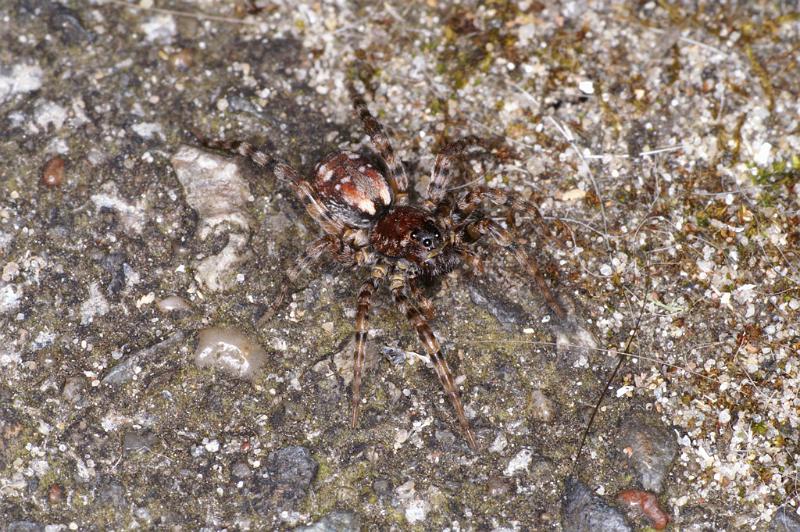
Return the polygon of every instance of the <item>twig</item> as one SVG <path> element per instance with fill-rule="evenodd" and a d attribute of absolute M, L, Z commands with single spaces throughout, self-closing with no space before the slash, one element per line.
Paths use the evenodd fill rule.
<path fill-rule="evenodd" d="M 616 376 L 629 351 L 631 345 L 640 327 L 644 314 L 646 306 L 647 298 L 643 296 L 640 312 L 633 329 L 631 332 L 623 352 L 618 355 L 618 360 L 616 365 L 604 387 L 593 410 L 586 428 L 582 435 L 578 450 L 573 463 L 573 474 L 576 472 L 580 456 L 590 429 L 603 400 L 607 394 L 608 390 Z M 649 291 L 650 281 L 650 277 L 648 276 L 644 292 L 645 296 Z"/>
<path fill-rule="evenodd" d="M 108 4 L 116 5 L 132 9 L 167 14 L 175 16 L 193 18 L 199 20 L 208 20 L 233 24 L 246 25 L 258 25 L 260 21 L 219 16 L 202 13 L 197 13 L 154 7 L 147 7 L 126 2 L 122 0 L 109 0 Z"/>

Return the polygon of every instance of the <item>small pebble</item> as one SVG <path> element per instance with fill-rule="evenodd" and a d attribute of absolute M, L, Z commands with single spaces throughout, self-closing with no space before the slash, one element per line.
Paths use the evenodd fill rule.
<path fill-rule="evenodd" d="M 48 489 L 48 501 L 52 504 L 56 504 L 60 503 L 63 499 L 63 488 L 58 484 L 53 483 Z"/>
<path fill-rule="evenodd" d="M 156 305 L 159 311 L 163 313 L 178 312 L 191 312 L 193 309 L 191 305 L 184 299 L 176 295 L 172 295 L 158 301 Z"/>
<path fill-rule="evenodd" d="M 522 449 L 510 460 L 504 471 L 504 475 L 511 476 L 523 471 L 527 471 L 533 456 L 531 449 Z"/>
<path fill-rule="evenodd" d="M 770 524 L 769 532 L 800 532 L 800 515 L 796 509 L 788 505 L 787 505 L 780 508 L 775 514 Z"/>
<path fill-rule="evenodd" d="M 495 497 L 507 494 L 510 489 L 510 483 L 500 476 L 494 475 L 488 479 L 487 486 L 489 493 L 492 497 Z"/>
<path fill-rule="evenodd" d="M 194 63 L 194 51 L 189 48 L 183 48 L 170 55 L 169 60 L 172 67 L 179 71 L 187 71 Z"/>
<path fill-rule="evenodd" d="M 195 356 L 195 363 L 200 367 L 213 367 L 234 377 L 252 381 L 258 371 L 266 362 L 266 353 L 261 346 L 237 330 L 230 328 L 212 327 L 200 331 Z"/>
<path fill-rule="evenodd" d="M 289 446 L 270 453 L 266 459 L 266 463 L 253 473 L 251 478 L 247 479 L 249 485 L 248 494 L 253 509 L 257 514 L 266 515 L 271 515 L 277 510 L 289 510 L 295 507 L 306 495 L 317 474 L 319 466 L 308 448 L 297 446 Z"/>
<path fill-rule="evenodd" d="M 636 473 L 641 487 L 646 490 L 658 493 L 677 453 L 677 445 L 673 434 L 669 429 L 644 415 L 629 415 L 620 430 L 621 437 L 618 448 Z"/>
<path fill-rule="evenodd" d="M 86 386 L 85 379 L 75 376 L 66 379 L 65 383 L 62 390 L 62 394 L 65 399 L 71 403 L 76 403 L 82 398 L 82 394 Z"/>
<path fill-rule="evenodd" d="M 590 80 L 583 80 L 579 82 L 578 88 L 581 92 L 585 94 L 590 95 L 594 94 L 595 90 L 593 82 Z"/>
<path fill-rule="evenodd" d="M 392 487 L 391 483 L 385 479 L 379 479 L 373 482 L 372 488 L 376 495 L 380 498 L 385 498 L 391 495 L 391 491 Z"/>
<path fill-rule="evenodd" d="M 150 431 L 128 430 L 123 434 L 123 451 L 126 453 L 136 453 L 149 451 L 155 440 L 155 436 Z"/>
<path fill-rule="evenodd" d="M 60 156 L 56 156 L 47 161 L 48 162 L 44 165 L 41 179 L 41 183 L 45 186 L 53 188 L 58 187 L 64 182 L 64 176 L 65 160 Z"/>
<path fill-rule="evenodd" d="M 562 503 L 562 529 L 574 532 L 592 532 L 600 530 L 607 532 L 631 532 L 631 529 L 620 512 L 606 503 L 603 499 L 593 492 L 590 488 L 574 477 L 568 477 L 566 481 L 566 487 Z"/>
<path fill-rule="evenodd" d="M 491 445 L 489 449 L 492 452 L 496 453 L 500 453 L 507 447 L 508 443 L 507 439 L 504 433 L 501 432 L 497 434 L 495 439 Z"/>
<path fill-rule="evenodd" d="M 295 529 L 295 532 L 357 532 L 361 529 L 359 516 L 350 511 L 335 511 L 328 514 L 318 521 L 308 526 L 302 526 Z"/>
<path fill-rule="evenodd" d="M 9 282 L 13 280 L 19 273 L 19 265 L 15 262 L 12 261 L 7 263 L 3 268 L 1 280 L 5 282 Z"/>
<path fill-rule="evenodd" d="M 241 479 L 247 478 L 251 476 L 252 472 L 249 465 L 246 462 L 240 461 L 233 464 L 231 468 L 231 473 L 234 478 Z"/>
<path fill-rule="evenodd" d="M 545 395 L 542 391 L 537 389 L 531 393 L 529 404 L 529 410 L 533 419 L 546 423 L 551 421 L 555 418 L 557 408 L 555 403 Z"/>

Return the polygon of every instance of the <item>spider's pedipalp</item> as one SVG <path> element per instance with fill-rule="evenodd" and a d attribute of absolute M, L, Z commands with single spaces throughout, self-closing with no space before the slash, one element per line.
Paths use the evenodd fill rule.
<path fill-rule="evenodd" d="M 405 293 L 408 286 L 408 281 L 404 273 L 397 273 L 392 278 L 391 289 L 394 300 L 407 319 L 414 327 L 422 344 L 430 358 L 441 384 L 451 403 L 456 413 L 457 418 L 471 449 L 478 450 L 478 445 L 465 413 L 458 390 L 449 367 L 439 344 L 426 320 L 409 299 Z"/>
<path fill-rule="evenodd" d="M 397 157 L 383 126 L 370 112 L 364 99 L 356 90 L 352 83 L 348 83 L 348 90 L 355 110 L 362 122 L 364 128 L 370 138 L 372 143 L 385 163 L 389 172 L 387 178 L 395 196 L 395 203 L 401 205 L 407 203 L 408 178 L 403 164 Z"/>

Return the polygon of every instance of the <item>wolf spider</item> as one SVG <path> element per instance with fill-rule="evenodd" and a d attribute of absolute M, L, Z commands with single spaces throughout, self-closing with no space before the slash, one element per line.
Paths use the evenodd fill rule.
<path fill-rule="evenodd" d="M 370 269 L 370 273 L 358 291 L 355 321 L 355 342 L 352 387 L 352 426 L 356 428 L 359 416 L 361 383 L 370 306 L 374 292 L 386 281 L 395 303 L 413 326 L 453 407 L 468 444 L 475 451 L 478 445 L 465 413 L 451 370 L 428 321 L 433 314 L 432 302 L 422 295 L 421 285 L 450 272 L 464 263 L 477 271 L 484 271 L 477 247 L 486 242 L 509 251 L 535 282 L 538 292 L 555 318 L 564 323 L 569 313 L 551 289 L 536 265 L 528 256 L 517 237 L 486 214 L 485 203 L 507 207 L 511 220 L 515 211 L 522 211 L 542 222 L 538 210 L 526 201 L 512 199 L 500 190 L 477 186 L 455 193 L 450 187 L 454 165 L 470 146 L 488 146 L 482 139 L 470 136 L 446 145 L 437 156 L 426 193 L 420 198 L 412 198 L 409 179 L 403 165 L 396 155 L 383 127 L 371 113 L 361 96 L 350 83 L 348 87 L 356 113 L 386 169 L 376 168 L 358 153 L 336 152 L 323 159 L 316 167 L 314 181 L 305 180 L 289 165 L 245 142 L 209 140 L 196 135 L 204 147 L 236 153 L 274 174 L 277 179 L 290 187 L 325 234 L 313 242 L 286 274 L 286 281 L 271 308 L 259 321 L 259 326 L 281 305 L 291 284 L 304 272 L 327 255 L 344 265 Z"/>

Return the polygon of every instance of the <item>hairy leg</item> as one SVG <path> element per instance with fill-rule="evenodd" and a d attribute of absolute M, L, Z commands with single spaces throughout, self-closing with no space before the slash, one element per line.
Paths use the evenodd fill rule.
<path fill-rule="evenodd" d="M 389 171 L 388 180 L 395 197 L 395 203 L 401 205 L 407 203 L 408 178 L 403 164 L 397 157 L 382 124 L 371 114 L 364 99 L 356 90 L 352 83 L 348 83 L 348 89 L 355 110 L 363 124 L 363 126 L 376 150 L 384 161 Z"/>
<path fill-rule="evenodd" d="M 469 147 L 476 146 L 487 147 L 486 142 L 482 139 L 476 136 L 469 136 L 453 142 L 445 146 L 437 156 L 433 168 L 429 185 L 426 194 L 426 198 L 428 205 L 439 205 L 445 197 L 448 188 L 452 179 L 453 167 Z"/>
<path fill-rule="evenodd" d="M 485 271 L 484 263 L 482 257 L 477 252 L 462 245 L 458 245 L 456 250 L 462 259 L 469 267 L 472 273 L 478 275 L 483 275 Z"/>
<path fill-rule="evenodd" d="M 203 147 L 237 154 L 247 159 L 257 166 L 273 173 L 278 181 L 288 185 L 303 204 L 307 212 L 320 226 L 328 235 L 341 236 L 345 229 L 344 225 L 333 218 L 328 209 L 317 197 L 310 184 L 305 180 L 289 165 L 258 149 L 246 141 L 231 140 L 227 141 L 205 138 L 193 132 L 198 141 Z"/>
<path fill-rule="evenodd" d="M 552 237 L 548 226 L 544 221 L 538 208 L 529 201 L 517 197 L 497 189 L 493 189 L 483 186 L 479 186 L 471 189 L 460 197 L 457 203 L 457 211 L 465 217 L 474 212 L 486 199 L 497 205 L 508 207 L 506 218 L 511 226 L 515 225 L 514 214 L 519 213 L 529 216 L 541 233 L 546 237 Z"/>
<path fill-rule="evenodd" d="M 379 264 L 373 268 L 371 278 L 362 284 L 358 294 L 355 324 L 355 341 L 352 388 L 352 413 L 351 424 L 354 429 L 357 425 L 360 409 L 360 393 L 362 373 L 365 357 L 367 334 L 367 328 L 372 295 L 386 276 L 386 266 Z"/>
<path fill-rule="evenodd" d="M 419 338 L 430 358 L 441 384 L 451 403 L 470 447 L 474 450 L 478 449 L 477 442 L 466 417 L 462 403 L 450 369 L 439 345 L 428 323 L 408 298 L 405 293 L 407 286 L 407 280 L 403 273 L 397 273 L 392 277 L 391 290 L 396 303 L 416 330 Z"/>
<path fill-rule="evenodd" d="M 517 261 L 533 279 L 537 286 L 538 292 L 543 298 L 551 313 L 561 322 L 566 321 L 569 313 L 548 284 L 535 261 L 531 259 L 525 251 L 508 231 L 492 220 L 488 219 L 481 219 L 467 227 L 467 233 L 476 238 L 487 235 L 491 237 L 494 242 L 500 246 L 511 251 Z"/>
<path fill-rule="evenodd" d="M 425 296 L 416 278 L 408 279 L 408 285 L 411 296 L 421 310 L 424 316 L 429 320 L 433 319 L 434 313 L 434 307 L 431 299 Z"/>
<path fill-rule="evenodd" d="M 331 235 L 326 235 L 314 241 L 296 261 L 292 267 L 286 272 L 280 291 L 268 309 L 258 320 L 257 326 L 261 327 L 265 322 L 272 318 L 277 311 L 282 305 L 291 287 L 300 275 L 306 271 L 312 266 L 320 261 L 326 252 L 339 260 L 346 260 L 345 254 L 342 250 L 342 241 Z"/>

